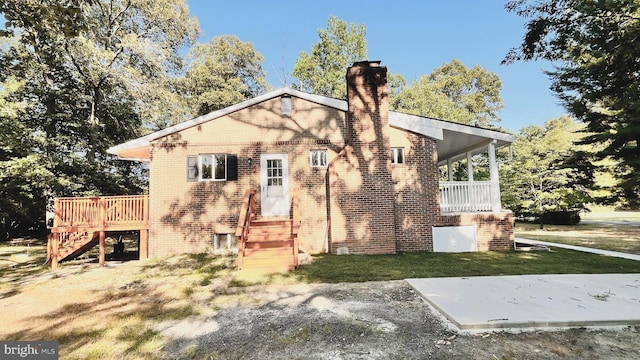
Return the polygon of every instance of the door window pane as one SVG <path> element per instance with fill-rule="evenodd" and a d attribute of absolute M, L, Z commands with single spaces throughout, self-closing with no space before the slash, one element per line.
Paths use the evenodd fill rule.
<path fill-rule="evenodd" d="M 267 196 L 272 197 L 280 197 L 284 196 L 283 180 L 283 176 L 282 159 L 267 159 Z"/>

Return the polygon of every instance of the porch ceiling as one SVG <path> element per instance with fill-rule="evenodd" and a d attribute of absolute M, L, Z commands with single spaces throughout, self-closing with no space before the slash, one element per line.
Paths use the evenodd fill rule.
<path fill-rule="evenodd" d="M 510 145 L 514 139 L 513 135 L 482 129 L 478 129 L 482 132 L 490 132 L 491 134 L 457 132 L 453 130 L 443 129 L 443 139 L 437 142 L 438 163 L 441 165 L 446 163 L 448 159 L 455 161 L 466 157 L 466 153 L 469 152 L 473 155 L 486 152 L 488 143 L 495 141 L 496 149 Z"/>

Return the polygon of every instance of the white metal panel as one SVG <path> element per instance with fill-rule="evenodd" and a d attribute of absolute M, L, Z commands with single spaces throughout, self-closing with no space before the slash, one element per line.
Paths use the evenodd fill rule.
<path fill-rule="evenodd" d="M 433 227 L 433 242 L 434 252 L 473 252 L 477 251 L 476 229 L 472 224 L 468 226 L 457 226 Z"/>

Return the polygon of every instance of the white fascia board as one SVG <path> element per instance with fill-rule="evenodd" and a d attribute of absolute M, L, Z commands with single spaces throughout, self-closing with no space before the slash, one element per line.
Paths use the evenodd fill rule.
<path fill-rule="evenodd" d="M 442 129 L 462 133 L 503 141 L 511 143 L 515 140 L 514 135 L 493 130 L 481 128 L 473 126 L 455 123 L 446 121 L 436 120 L 442 124 Z"/>
<path fill-rule="evenodd" d="M 443 140 L 443 128 L 437 123 L 437 120 L 419 116 L 390 111 L 389 114 L 389 124 L 394 127 L 406 130 L 420 134 L 439 140 Z"/>
<path fill-rule="evenodd" d="M 348 105 L 346 101 L 307 93 L 286 87 L 284 87 L 244 101 L 239 103 L 177 124 L 136 139 L 131 140 L 122 144 L 109 148 L 106 152 L 119 156 L 122 151 L 125 150 L 150 146 L 151 142 L 162 137 L 187 129 L 249 107 L 257 104 L 286 94 L 300 98 L 323 105 L 335 108 L 342 111 L 347 111 Z M 123 157 L 123 159 L 134 160 L 129 158 Z M 149 161 L 149 158 L 144 161 Z"/>

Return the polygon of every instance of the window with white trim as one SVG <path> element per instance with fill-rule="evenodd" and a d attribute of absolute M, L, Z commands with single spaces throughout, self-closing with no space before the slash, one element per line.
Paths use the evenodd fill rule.
<path fill-rule="evenodd" d="M 404 149 L 403 147 L 392 147 L 391 150 L 391 163 L 394 164 L 404 164 L 405 162 Z"/>
<path fill-rule="evenodd" d="M 310 153 L 310 166 L 313 168 L 320 168 L 327 167 L 327 151 L 328 150 L 325 149 L 321 150 L 311 150 Z"/>
<path fill-rule="evenodd" d="M 216 181 L 237 180 L 237 156 L 228 154 L 203 154 L 196 156 L 188 156 L 187 161 L 187 181 Z"/>

